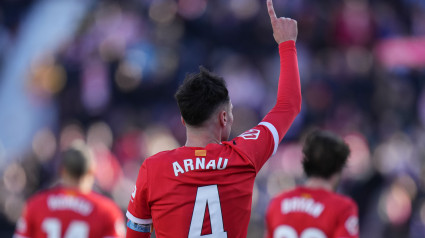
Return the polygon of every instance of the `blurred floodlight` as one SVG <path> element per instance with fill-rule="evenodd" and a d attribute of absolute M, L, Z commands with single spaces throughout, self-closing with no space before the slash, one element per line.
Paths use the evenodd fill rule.
<path fill-rule="evenodd" d="M 33 151 L 39 161 L 42 162 L 52 159 L 57 148 L 57 143 L 56 138 L 51 129 L 47 128 L 42 128 L 44 129 L 39 130 L 34 137 L 32 144 Z"/>
<path fill-rule="evenodd" d="M 16 163 L 11 163 L 13 164 L 8 165 L 4 172 L 3 177 L 3 181 L 7 190 L 10 192 L 15 193 L 19 193 L 23 191 L 26 185 L 27 181 L 27 177 L 24 170 L 22 166 Z"/>
<path fill-rule="evenodd" d="M 178 3 L 178 11 L 181 16 L 185 18 L 190 20 L 195 19 L 203 15 L 204 13 L 207 5 L 206 0 L 179 0 Z"/>
<path fill-rule="evenodd" d="M 174 0 L 156 0 L 152 2 L 152 3 L 149 10 L 149 15 L 152 20 L 158 23 L 170 23 L 175 17 L 178 9 L 177 4 Z"/>

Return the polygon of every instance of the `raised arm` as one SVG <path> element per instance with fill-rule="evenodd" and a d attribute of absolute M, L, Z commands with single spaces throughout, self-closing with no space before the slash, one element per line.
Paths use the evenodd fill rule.
<path fill-rule="evenodd" d="M 280 74 L 276 104 L 272 109 L 265 117 L 261 123 L 262 124 L 267 126 L 273 130 L 273 126 L 276 130 L 278 140 L 277 144 L 281 141 L 297 115 L 301 109 L 301 96 L 300 81 L 295 44 L 297 37 L 297 22 L 293 19 L 281 17 L 278 18 L 274 10 L 272 0 L 267 0 L 267 6 L 273 30 L 274 39 L 279 44 L 280 64 Z M 268 123 L 273 124 L 272 128 Z"/>

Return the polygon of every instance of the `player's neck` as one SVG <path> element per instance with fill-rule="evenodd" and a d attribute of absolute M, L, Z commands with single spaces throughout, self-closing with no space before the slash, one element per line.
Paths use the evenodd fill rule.
<path fill-rule="evenodd" d="M 305 187 L 316 189 L 322 189 L 330 191 L 334 191 L 336 189 L 334 189 L 335 187 L 331 181 L 326 179 L 314 177 L 311 177 L 310 179 L 309 177 L 305 184 Z"/>
<path fill-rule="evenodd" d="M 63 178 L 61 182 L 61 184 L 65 187 L 78 190 L 83 193 L 87 193 L 91 192 L 92 188 L 92 187 L 89 183 L 89 181 L 85 181 L 84 179 L 79 180 L 68 178 Z"/>
<path fill-rule="evenodd" d="M 209 144 L 211 143 L 215 143 L 217 144 L 221 143 L 221 135 L 215 134 L 217 133 L 213 128 L 209 127 L 202 127 L 196 128 L 190 127 L 186 127 L 187 139 L 185 145 L 185 146 L 190 147 L 204 147 Z"/>

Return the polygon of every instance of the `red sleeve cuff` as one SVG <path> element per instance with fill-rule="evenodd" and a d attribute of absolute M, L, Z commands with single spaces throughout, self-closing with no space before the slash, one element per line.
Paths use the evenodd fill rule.
<path fill-rule="evenodd" d="M 296 45 L 295 42 L 296 41 L 290 40 L 283 42 L 279 44 L 279 53 L 281 54 L 285 51 L 290 50 L 294 50 L 296 49 Z"/>

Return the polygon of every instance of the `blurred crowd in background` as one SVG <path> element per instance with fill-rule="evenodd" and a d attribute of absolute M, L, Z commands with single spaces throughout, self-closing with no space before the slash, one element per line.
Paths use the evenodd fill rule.
<path fill-rule="evenodd" d="M 225 78 L 234 107 L 233 137 L 256 125 L 274 104 L 279 73 L 279 58 L 264 0 L 132 0 L 110 1 L 86 1 L 80 19 L 73 21 L 76 27 L 67 29 L 69 37 L 60 40 L 57 47 L 48 48 L 33 56 L 18 78 L 0 77 L 0 92 L 9 82 L 22 81 L 16 92 L 0 95 L 0 129 L 0 195 L 0 237 L 10 237 L 25 201 L 31 195 L 56 183 L 59 153 L 75 140 L 82 139 L 93 149 L 97 163 L 96 191 L 111 197 L 125 211 L 141 164 L 145 158 L 159 151 L 178 147 L 185 144 L 185 128 L 181 123 L 178 109 L 173 97 L 175 91 L 188 72 L 196 72 L 201 64 Z M 264 230 L 264 212 L 271 197 L 302 182 L 304 177 L 301 165 L 303 137 L 315 127 L 330 130 L 342 136 L 351 147 L 351 155 L 339 191 L 353 198 L 359 205 L 361 238 L 419 238 L 425 236 L 425 1 L 421 0 L 274 0 L 277 15 L 297 19 L 299 29 L 297 47 L 303 99 L 302 110 L 275 154 L 260 172 L 255 183 L 249 238 L 262 237 Z M 0 74 L 14 67 L 10 62 L 21 42 L 31 45 L 35 35 L 25 34 L 23 26 L 36 16 L 40 5 L 55 4 L 55 10 L 66 11 L 66 0 L 3 0 L 0 4 Z M 48 26 L 61 21 L 56 15 L 48 24 L 37 26 L 41 34 L 48 34 Z M 16 109 L 15 96 L 27 102 L 31 110 Z M 19 149 L 9 148 L 15 137 L 20 139 Z M 27 129 L 27 123 L 41 121 L 32 129 Z M 15 116 L 5 112 L 20 110 Z M 5 133 L 17 123 L 17 129 Z"/>

